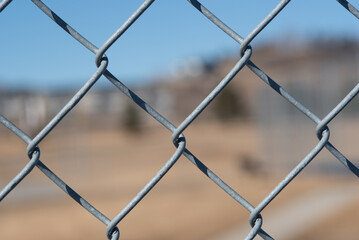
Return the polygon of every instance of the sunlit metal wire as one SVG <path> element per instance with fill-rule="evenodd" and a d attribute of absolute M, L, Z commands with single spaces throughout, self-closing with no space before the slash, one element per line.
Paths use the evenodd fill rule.
<path fill-rule="evenodd" d="M 258 26 L 253 29 L 248 36 L 242 37 L 223 22 L 197 0 L 187 0 L 190 4 L 240 45 L 240 59 L 211 92 L 177 128 L 163 116 L 132 91 L 108 70 L 108 59 L 105 54 L 111 47 L 142 14 L 149 9 L 154 0 L 146 0 L 132 15 L 103 45 L 98 48 L 74 29 L 52 10 L 39 0 L 31 1 L 61 28 L 95 55 L 96 72 L 92 76 L 43 129 L 32 139 L 5 117 L 0 114 L 0 122 L 27 144 L 27 153 L 30 160 L 22 170 L 0 191 L 0 202 L 4 199 L 36 166 L 63 191 L 95 217 L 106 225 L 106 234 L 109 239 L 119 239 L 120 232 L 117 226 L 128 213 L 134 210 L 136 206 L 173 166 L 182 154 L 203 173 L 250 213 L 249 218 L 252 229 L 245 239 L 252 239 L 259 234 L 264 239 L 274 239 L 262 229 L 263 220 L 261 213 L 271 202 L 316 156 L 324 147 L 355 175 L 359 176 L 359 169 L 353 164 L 337 149 L 329 141 L 330 131 L 327 125 L 346 107 L 348 103 L 356 97 L 359 91 L 358 83 L 329 114 L 322 119 L 296 99 L 287 91 L 272 79 L 251 61 L 252 50 L 251 43 L 272 20 L 285 9 L 290 0 L 281 0 Z M 172 132 L 172 141 L 176 149 L 171 157 L 156 174 L 120 212 L 112 219 L 108 218 L 83 198 L 40 161 L 40 150 L 38 145 L 77 104 L 87 93 L 101 76 L 105 76 L 111 83 L 143 110 L 166 128 Z M 228 84 L 245 65 L 271 88 L 311 120 L 317 124 L 315 132 L 319 140 L 317 144 L 297 166 L 255 207 L 245 199 L 208 168 L 186 147 L 186 140 L 183 132 L 206 108 Z M 357 18 L 359 18 L 358 10 L 346 0 L 337 0 L 340 4 Z M 10 4 L 12 0 L 3 0 L 0 4 L 0 13 Z"/>

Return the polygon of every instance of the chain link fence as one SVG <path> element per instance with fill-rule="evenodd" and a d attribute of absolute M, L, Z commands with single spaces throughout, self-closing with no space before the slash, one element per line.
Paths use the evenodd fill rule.
<path fill-rule="evenodd" d="M 175 126 L 126 86 L 108 70 L 108 59 L 105 54 L 110 48 L 143 13 L 149 9 L 154 0 L 146 0 L 132 15 L 103 45 L 98 48 L 74 29 L 40 0 L 32 0 L 33 3 L 61 28 L 95 55 L 96 71 L 92 76 L 46 126 L 32 139 L 3 115 L 0 115 L 0 122 L 27 144 L 27 155 L 30 160 L 26 165 L 0 192 L 0 202 L 37 166 L 48 178 L 68 195 L 107 227 L 106 232 L 107 238 L 112 240 L 119 239 L 120 232 L 117 226 L 153 188 L 171 168 L 182 154 L 197 168 L 249 212 L 249 222 L 252 228 L 245 239 L 253 239 L 258 235 L 265 239 L 273 239 L 270 235 L 270 229 L 262 229 L 263 220 L 261 213 L 296 176 L 325 148 L 347 168 L 355 175 L 359 177 L 359 169 L 334 146 L 329 141 L 330 131 L 327 125 L 340 113 L 359 92 L 359 84 L 355 85 L 339 104 L 334 108 L 322 119 L 296 99 L 251 61 L 252 50 L 251 43 L 261 32 L 288 4 L 290 0 L 282 0 L 248 36 L 242 37 L 213 14 L 197 0 L 187 0 L 191 5 L 240 45 L 240 58 L 236 64 L 212 91 L 179 126 Z M 176 149 L 172 156 L 143 188 L 114 218 L 110 219 L 88 202 L 47 167 L 40 159 L 40 149 L 38 145 L 77 104 L 87 93 L 101 76 L 105 76 L 110 82 L 144 111 L 155 119 L 172 133 L 172 141 Z M 183 133 L 186 129 L 206 108 L 245 65 L 272 89 L 305 115 L 317 125 L 315 132 L 319 141 L 307 155 L 257 206 L 253 205 L 223 181 L 193 154 L 186 146 L 186 139 Z M 359 19 L 359 12 L 355 7 L 345 0 L 336 0 L 355 17 Z M 0 4 L 0 13 L 13 1 L 3 0 Z"/>

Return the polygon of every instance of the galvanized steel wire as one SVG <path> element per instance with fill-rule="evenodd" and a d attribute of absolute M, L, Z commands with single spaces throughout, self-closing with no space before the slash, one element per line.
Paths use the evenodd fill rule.
<path fill-rule="evenodd" d="M 146 0 L 132 15 L 103 45 L 98 48 L 74 29 L 52 10 L 39 0 L 31 1 L 61 28 L 95 55 L 95 62 L 97 69 L 92 76 L 44 128 L 32 139 L 25 133 L 4 116 L 0 114 L 0 122 L 28 145 L 27 154 L 30 160 L 22 170 L 0 191 L 0 202 L 4 199 L 36 166 L 52 181 L 83 208 L 107 226 L 106 233 L 108 239 L 119 239 L 120 232 L 117 226 L 129 212 L 135 209 L 136 205 L 141 201 L 171 168 L 183 154 L 189 161 L 237 202 L 250 212 L 249 221 L 252 229 L 245 239 L 252 239 L 259 234 L 264 239 L 274 239 L 262 229 L 263 220 L 261 213 L 271 202 L 316 156 L 320 152 L 325 148 L 355 175 L 359 177 L 359 169 L 329 142 L 330 131 L 328 125 L 357 95 L 359 91 L 359 83 L 354 87 L 333 110 L 322 119 L 296 99 L 251 61 L 251 57 L 253 50 L 250 44 L 273 19 L 284 10 L 290 0 L 282 0 L 247 37 L 242 37 L 223 22 L 197 0 L 187 0 L 190 4 L 240 45 L 240 58 L 235 65 L 213 90 L 178 127 L 175 126 L 126 86 L 107 69 L 109 61 L 105 54 L 111 47 L 142 14 L 149 9 L 154 0 Z M 167 129 L 172 132 L 172 141 L 176 149 L 172 156 L 134 198 L 112 219 L 108 218 L 83 198 L 45 165 L 40 159 L 40 149 L 38 145 L 79 102 L 98 80 L 101 76 L 105 76 L 109 81 L 125 95 Z M 228 185 L 192 153 L 186 147 L 186 139 L 182 132 L 198 117 L 245 65 L 271 88 L 305 115 L 317 125 L 315 132 L 319 140 L 317 144 L 281 182 L 275 187 L 271 193 L 256 206 L 254 206 Z M 359 12 L 355 7 L 345 0 L 336 0 L 355 17 L 359 19 Z M 0 13 L 13 1 L 3 0 L 0 4 Z"/>

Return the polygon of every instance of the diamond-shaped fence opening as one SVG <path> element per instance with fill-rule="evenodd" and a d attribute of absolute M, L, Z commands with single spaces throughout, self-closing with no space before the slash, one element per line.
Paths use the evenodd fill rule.
<path fill-rule="evenodd" d="M 45 116 L 43 102 L 40 96 L 38 101 L 5 96 L 0 98 L 9 103 L 17 101 L 27 107 L 24 116 L 18 114 L 5 104 L 0 105 L 10 116 L 0 113 L 0 122 L 11 131 L 5 134 L 17 135 L 27 146 L 24 157 L 28 162 L 23 162 L 21 170 L 3 186 L 0 195 L 0 202 L 7 198 L 13 200 L 10 195 L 26 181 L 33 172 L 37 168 L 74 201 L 81 206 L 96 219 L 103 223 L 106 227 L 105 233 L 108 239 L 119 239 L 122 225 L 126 226 L 125 217 L 131 219 L 131 215 L 146 210 L 138 203 L 149 204 L 156 211 L 144 215 L 140 229 L 146 229 L 146 222 L 160 221 L 152 216 L 160 212 L 160 207 L 167 209 L 174 218 L 182 216 L 185 210 L 168 207 L 169 202 L 176 201 L 192 203 L 196 206 L 215 203 L 219 195 L 205 192 L 207 185 L 198 182 L 212 182 L 228 196 L 233 199 L 237 207 L 246 211 L 249 222 L 248 228 L 239 229 L 239 234 L 229 234 L 227 237 L 250 239 L 258 237 L 265 239 L 274 239 L 278 234 L 276 228 L 270 222 L 266 224 L 266 210 L 281 203 L 280 196 L 283 189 L 291 189 L 288 185 L 305 169 L 310 169 L 309 164 L 317 160 L 321 165 L 313 164 L 313 168 L 322 169 L 326 166 L 332 166 L 326 158 L 336 159 L 354 175 L 359 176 L 359 171 L 355 164 L 351 162 L 345 152 L 331 143 L 330 138 L 336 135 L 340 138 L 343 127 L 331 132 L 329 127 L 358 94 L 359 89 L 358 76 L 348 76 L 355 80 L 348 83 L 344 92 L 341 87 L 339 74 L 345 74 L 345 67 L 351 68 L 352 59 L 340 56 L 335 61 L 323 63 L 316 59 L 319 55 L 323 58 L 330 57 L 325 45 L 318 45 L 309 50 L 316 52 L 308 60 L 298 52 L 288 59 L 270 49 L 265 50 L 263 56 L 269 56 L 269 63 L 277 61 L 280 67 L 274 73 L 282 71 L 293 79 L 282 85 L 288 86 L 289 92 L 267 74 L 252 61 L 257 50 L 250 45 L 256 38 L 260 38 L 261 32 L 288 6 L 289 0 L 278 1 L 268 15 L 246 36 L 236 32 L 197 0 L 188 0 L 187 6 L 193 8 L 193 13 L 200 13 L 213 27 L 221 30 L 238 45 L 239 50 L 237 59 L 222 63 L 228 71 L 223 75 L 223 71 L 218 71 L 216 62 L 201 63 L 202 72 L 197 72 L 193 66 L 199 63 L 194 61 L 185 68 L 179 81 L 184 81 L 185 84 L 169 93 L 164 90 L 165 82 L 155 84 L 151 91 L 142 95 L 140 90 L 130 90 L 112 70 L 114 65 L 105 54 L 112 51 L 112 44 L 120 44 L 121 40 L 128 29 L 136 28 L 135 22 L 146 12 L 150 12 L 154 0 L 143 1 L 139 7 L 101 46 L 97 46 L 75 29 L 64 19 L 40 0 L 32 0 L 36 7 L 40 9 L 59 30 L 64 31 L 75 41 L 94 54 L 94 62 L 97 67 L 90 78 L 71 96 L 56 96 L 66 103 L 52 106 L 53 116 Z M 226 113 L 222 113 L 230 103 L 243 108 L 247 105 L 263 105 L 254 115 L 268 125 L 262 130 L 262 149 L 255 151 L 259 154 L 254 156 L 244 153 L 243 149 L 249 151 L 255 138 L 245 134 L 237 137 L 234 133 L 250 132 L 247 127 L 230 129 L 235 124 L 230 113 L 223 121 L 223 127 L 217 132 L 213 131 L 214 126 L 210 124 L 202 126 L 196 125 L 197 119 L 204 112 L 209 111 L 208 106 L 217 101 L 222 102 L 220 114 L 227 114 L 235 109 L 229 107 Z M 99 133 L 101 137 L 94 135 L 92 131 L 87 133 L 82 128 L 87 120 L 82 113 L 70 114 L 80 108 L 77 103 L 81 102 L 90 111 L 94 104 L 100 109 L 100 116 L 92 115 L 91 123 L 100 122 L 104 126 L 111 121 L 101 114 L 111 105 L 123 108 L 110 116 L 113 124 L 123 114 L 129 130 L 134 132 L 126 134 L 125 141 L 114 140 L 114 131 L 109 130 Z M 69 164 L 69 169 L 62 174 L 70 176 L 75 174 L 78 181 L 85 180 L 81 185 L 81 190 L 77 191 L 65 182 L 65 178 L 60 178 L 55 167 L 48 168 L 47 164 L 52 155 L 44 154 L 44 159 L 41 151 L 51 149 L 55 145 L 62 161 L 72 154 L 72 158 L 85 157 L 78 168 L 73 163 Z M 73 140 L 82 143 L 86 141 L 90 149 L 80 155 L 69 143 L 55 142 L 62 130 L 66 131 L 66 127 L 60 128 L 63 121 L 70 118 L 77 119 L 78 125 L 69 131 Z M 152 165 L 152 158 L 148 157 L 145 149 L 148 142 L 167 137 L 172 146 L 151 142 L 150 146 L 161 153 L 155 156 L 164 157 L 157 172 L 149 180 L 148 173 L 141 171 L 141 167 L 158 165 L 159 159 Z M 122 176 L 115 181 L 105 174 L 91 183 L 86 183 L 86 177 L 80 176 L 86 172 L 108 171 L 108 175 L 116 175 L 116 169 L 108 169 L 110 164 L 102 159 L 113 158 L 121 159 L 112 167 L 130 166 L 128 172 L 121 172 Z M 346 194 L 346 188 L 341 188 L 336 196 L 324 191 L 323 195 L 335 200 L 315 203 L 318 196 L 314 193 L 307 204 L 311 205 L 310 200 L 319 206 L 313 210 L 313 215 L 344 202 L 341 196 Z M 302 216 L 300 202 L 305 202 L 298 190 L 296 208 L 288 209 L 284 206 L 282 210 L 289 214 L 293 213 L 288 221 L 298 225 L 305 223 L 309 225 L 313 223 Z M 230 180 L 232 187 L 205 165 L 207 164 L 225 172 L 223 179 L 232 179 L 235 167 L 243 169 L 253 177 L 253 182 L 241 177 L 239 183 Z M 195 108 L 183 110 L 177 117 L 179 124 L 170 123 L 168 113 L 174 114 L 194 99 L 191 95 L 195 95 L 200 90 L 202 95 L 206 95 Z M 155 186 L 160 183 L 163 192 L 180 192 L 185 189 L 191 192 L 191 197 L 181 200 L 182 196 L 178 195 L 176 200 L 160 194 L 144 199 L 150 192 L 155 193 Z M 112 88 L 117 90 L 116 95 L 109 91 L 104 91 L 105 101 L 97 97 L 92 88 L 99 80 L 106 81 Z M 281 170 L 280 179 L 269 183 L 266 190 L 270 192 L 263 195 L 260 182 L 268 182 L 268 176 L 276 176 L 276 170 L 284 158 L 286 165 L 286 176 Z M 276 220 L 283 225 L 282 236 L 294 236 L 297 228 L 274 214 L 270 221 Z M 188 214 L 188 219 L 193 218 L 195 223 L 191 233 L 182 236 L 197 238 L 204 237 L 195 231 L 200 222 L 196 222 L 199 210 Z M 160 238 L 171 238 L 166 232 L 171 231 L 173 221 L 164 221 L 160 224 L 164 227 L 156 234 Z M 142 185 L 134 197 L 126 197 L 114 205 L 114 195 L 132 191 Z M 244 69 L 250 69 L 249 77 L 244 81 L 247 86 L 233 84 L 233 79 L 238 79 L 238 73 L 245 73 Z M 222 228 L 219 223 L 207 217 L 209 229 L 206 234 L 214 234 Z M 344 0 L 337 1 L 357 19 L 359 11 L 351 4 Z M 351 45 L 355 55 L 357 53 L 358 44 L 348 42 L 337 46 L 340 51 L 348 51 Z M 266 86 L 261 95 L 253 91 L 254 85 L 248 82 L 259 80 Z M 196 85 L 184 86 L 190 82 L 183 79 L 195 79 L 199 74 L 205 74 L 205 81 Z M 237 156 L 229 162 L 227 151 L 234 144 L 238 144 Z M 352 114 L 340 116 L 348 119 L 349 129 L 356 125 L 355 119 L 356 114 L 354 109 Z M 307 93 L 313 84 L 318 84 L 325 94 Z M 350 156 L 357 156 L 355 143 L 349 140 L 346 149 L 352 149 Z M 147 137 L 142 136 L 138 131 L 148 128 L 157 123 L 154 132 L 147 132 Z M 306 70 L 312 67 L 319 76 L 320 82 L 311 82 L 313 74 Z M 238 89 L 242 88 L 244 99 L 235 97 L 237 93 L 230 93 L 228 89 Z M 0 4 L 0 13 L 6 10 L 12 0 L 3 0 Z M 25 119 L 31 131 L 31 138 L 24 130 L 20 122 Z M 98 191 L 105 202 L 95 207 L 97 200 L 93 195 Z M 191 176 L 200 171 L 205 175 L 205 180 L 195 180 Z M 125 108 L 118 95 L 128 97 L 129 108 Z M 318 139 L 311 143 L 304 134 L 306 130 Z M 311 63 L 298 68 L 297 62 L 291 63 L 294 55 L 298 62 Z M 309 124 L 296 121 L 298 115 L 306 117 Z M 18 218 L 31 219 L 31 215 L 23 211 L 23 216 L 19 213 Z M 219 220 L 224 212 L 214 209 L 217 215 L 214 220 Z M 41 231 L 45 226 L 32 226 L 33 231 Z M 174 175 L 168 174 L 175 164 L 178 166 Z M 178 163 L 180 158 L 187 159 L 191 164 Z M 213 87 L 204 86 L 206 79 L 210 79 Z M 50 216 L 43 216 L 44 220 L 56 218 L 56 213 Z M 195 144 L 197 138 L 194 133 L 196 129 L 201 147 Z M 321 69 L 325 64 L 331 71 L 322 72 Z M 131 238 L 131 232 L 127 232 L 120 237 Z M 253 198 L 249 196 L 251 191 L 260 193 Z M 257 121 L 247 116 L 242 121 Z M 59 222 L 59 230 L 68 224 Z M 176 185 L 165 184 L 166 181 L 180 183 Z M 254 93 L 255 97 L 251 96 L 253 103 L 249 103 L 248 97 Z M 152 225 L 148 223 L 148 233 L 157 229 L 150 229 Z M 326 157 L 319 157 L 323 151 L 327 151 Z M 228 210 L 226 204 L 216 207 Z M 195 153 L 202 147 L 201 157 Z M 216 161 L 206 161 L 206 158 L 216 158 Z M 264 164 L 256 158 L 266 158 Z M 338 59 L 348 64 L 339 65 Z M 226 133 L 226 139 L 222 139 L 221 133 Z M 217 238 L 213 236 L 216 240 L 226 238 L 226 236 Z M 274 144 L 275 138 L 279 139 L 278 144 Z M 309 141 L 306 146 L 300 141 Z M 181 228 L 172 231 L 181 233 Z M 50 136 L 57 128 L 59 132 Z M 217 141 L 206 141 L 209 137 Z M 240 220 L 235 217 L 227 221 Z M 22 238 L 27 235 L 19 231 Z M 332 97 L 339 91 L 339 97 Z M 44 143 L 45 139 L 52 139 L 51 141 Z M 115 207 L 107 207 L 106 202 Z M 134 227 L 132 231 L 142 231 Z M 117 149 L 112 153 L 110 147 Z M 197 200 L 199 195 L 206 196 Z M 36 197 L 41 200 L 41 193 Z M 196 22 L 190 24 L 195 28 Z M 82 235 L 88 239 L 92 236 Z M 183 95 L 174 92 L 182 91 Z M 279 215 L 281 208 L 277 206 Z M 111 212 L 108 216 L 103 212 Z M 84 233 L 81 228 L 77 232 Z M 141 117 L 137 116 L 140 109 Z M 146 102 L 151 102 L 155 108 Z M 225 164 L 231 164 L 226 169 Z M 321 188 L 315 191 L 321 193 Z M 89 124 L 91 129 L 95 125 Z M 99 146 L 104 149 L 98 151 Z M 167 135 L 162 133 L 167 130 Z M 89 222 L 89 227 L 94 224 Z M 85 194 L 86 198 L 79 194 Z M 187 225 L 186 221 L 181 225 Z M 59 236 L 59 232 L 53 234 Z M 191 136 L 186 138 L 187 133 Z M 82 168 L 81 172 L 76 170 Z M 222 144 L 217 142 L 227 142 Z"/>

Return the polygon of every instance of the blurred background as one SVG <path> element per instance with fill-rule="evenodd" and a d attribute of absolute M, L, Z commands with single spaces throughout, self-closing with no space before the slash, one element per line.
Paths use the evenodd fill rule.
<path fill-rule="evenodd" d="M 40 144 L 41 160 L 64 181 L 109 218 L 113 218 L 155 174 L 172 155 L 175 150 L 171 140 L 171 133 L 139 108 L 103 77 L 96 84 L 80 102 Z M 188 149 L 213 171 L 253 205 L 259 204 L 288 173 L 319 143 L 315 133 L 316 125 L 271 89 L 245 67 L 185 132 Z M 239 59 L 239 45 L 209 21 L 186 1 L 158 1 L 153 4 L 123 36 L 107 52 L 111 72 L 177 127 L 227 74 Z M 327 115 L 359 81 L 359 21 L 335 1 L 292 1 L 253 42 L 252 61 L 296 98 L 321 118 Z M 30 2 L 14 1 L 0 15 L 0 113 L 18 126 L 31 137 L 35 137 L 39 132 L 71 98 L 96 70 L 94 55 L 69 36 Z M 122 239 L 243 239 L 249 231 L 248 212 L 213 183 L 185 158 L 181 157 L 165 177 L 119 225 Z M 356 224 L 359 219 L 359 188 L 356 177 L 324 149 L 310 164 L 262 213 L 264 220 L 263 228 L 277 239 L 357 239 L 359 232 Z M 106 239 L 105 226 L 66 195 L 36 168 L 0 203 L 0 239 Z M 143 2 L 140 1 L 49 1 L 43 1 L 56 13 L 99 48 Z M 272 0 L 239 1 L 229 0 L 224 2 L 204 0 L 203 4 L 244 38 L 279 2 Z M 329 125 L 331 132 L 330 142 L 355 164 L 359 164 L 358 135 L 359 98 L 355 98 Z M 0 188 L 4 187 L 27 163 L 26 144 L 1 124 L 0 129 Z"/>

